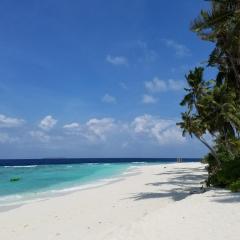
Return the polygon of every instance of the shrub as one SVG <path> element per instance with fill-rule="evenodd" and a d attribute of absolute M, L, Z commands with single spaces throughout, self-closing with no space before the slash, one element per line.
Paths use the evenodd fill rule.
<path fill-rule="evenodd" d="M 218 153 L 218 158 L 219 158 L 221 162 L 221 166 L 219 168 L 214 157 L 210 154 L 209 154 L 205 157 L 203 161 L 208 164 L 207 171 L 208 169 L 208 178 L 206 182 L 207 186 L 226 187 L 230 189 L 235 192 L 240 190 L 240 155 L 233 155 L 231 154 L 223 148 L 219 148 Z"/>
<path fill-rule="evenodd" d="M 236 181 L 232 183 L 231 183 L 229 187 L 232 192 L 240 192 L 240 180 L 238 180 Z"/>

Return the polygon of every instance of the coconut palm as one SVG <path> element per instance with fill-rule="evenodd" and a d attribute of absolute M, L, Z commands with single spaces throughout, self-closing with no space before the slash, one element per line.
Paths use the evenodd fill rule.
<path fill-rule="evenodd" d="M 223 80 L 224 76 L 223 71 L 227 72 L 232 77 L 224 79 L 231 83 L 231 81 L 240 92 L 240 0 L 211 0 L 211 9 L 207 11 L 202 11 L 199 17 L 194 20 L 192 24 L 191 29 L 195 32 L 204 40 L 210 41 L 215 43 L 215 47 L 210 56 L 209 61 L 209 65 L 218 67 L 221 73 L 219 77 Z"/>
<path fill-rule="evenodd" d="M 220 162 L 218 161 L 216 152 L 212 146 L 204 139 L 204 134 L 210 134 L 215 140 L 218 139 L 218 141 L 224 143 L 230 153 L 233 151 L 234 145 L 232 142 L 239 139 L 240 121 L 240 106 L 236 100 L 236 93 L 225 83 L 219 86 L 214 80 L 206 81 L 203 78 L 203 68 L 195 68 L 195 70 L 190 72 L 186 77 L 189 88 L 185 88 L 186 95 L 180 104 L 183 106 L 187 106 L 187 111 L 182 114 L 182 122 L 177 124 L 183 129 L 184 136 L 187 133 L 198 138 L 205 146 L 207 146 L 220 165 Z"/>
<path fill-rule="evenodd" d="M 196 32 L 203 40 L 211 41 L 215 46 L 209 57 L 207 67 L 215 67 L 218 71 L 214 80 L 205 80 L 203 77 L 205 68 L 196 68 L 187 75 L 186 79 L 189 87 L 185 89 L 187 93 L 180 104 L 188 109 L 182 114 L 182 122 L 177 124 L 183 129 L 183 135 L 188 134 L 197 138 L 210 150 L 210 154 L 205 158 L 209 165 L 209 177 L 208 182 L 220 186 L 229 186 L 238 183 L 238 189 L 240 192 L 240 95 L 240 0 L 211 0 L 211 8 L 207 11 L 201 11 L 200 15 L 192 24 L 192 30 Z M 205 135 L 211 135 L 213 140 L 211 145 L 204 138 Z M 232 169 L 238 173 L 233 175 Z"/>

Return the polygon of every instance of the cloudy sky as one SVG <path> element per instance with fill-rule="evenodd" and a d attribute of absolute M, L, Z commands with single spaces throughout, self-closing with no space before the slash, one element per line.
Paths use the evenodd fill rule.
<path fill-rule="evenodd" d="M 0 5 L 0 143 L 0 158 L 49 157 L 200 157 L 207 151 L 196 140 L 182 137 L 181 132 L 175 125 L 180 119 L 181 108 L 179 103 L 184 93 L 183 89 L 185 85 L 184 76 L 188 70 L 205 61 L 211 48 L 208 43 L 200 41 L 189 29 L 190 23 L 202 8 L 208 7 L 205 1 L 175 0 L 171 1 L 161 0 L 126 0 L 112 1 L 92 0 L 88 1 L 74 0 L 1 0 Z"/>

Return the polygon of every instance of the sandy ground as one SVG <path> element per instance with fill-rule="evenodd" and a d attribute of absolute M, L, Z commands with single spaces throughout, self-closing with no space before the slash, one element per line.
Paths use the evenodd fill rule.
<path fill-rule="evenodd" d="M 131 170 L 135 173 L 125 177 L 120 181 L 97 188 L 83 190 L 70 194 L 41 201 L 30 203 L 8 211 L 0 212 L 0 240 L 50 240 L 54 239 L 63 240 L 168 240 L 196 240 L 200 239 L 219 240 L 239 240 L 240 232 L 240 195 L 227 192 L 229 191 L 212 189 L 202 194 L 188 194 L 193 190 L 200 187 L 200 183 L 206 175 L 203 164 L 198 163 L 180 163 L 176 164 L 143 166 Z"/>

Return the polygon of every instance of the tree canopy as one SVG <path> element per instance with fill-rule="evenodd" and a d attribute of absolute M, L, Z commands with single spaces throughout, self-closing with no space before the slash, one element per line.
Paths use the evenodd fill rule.
<path fill-rule="evenodd" d="M 180 104 L 186 107 L 186 111 L 182 113 L 182 122 L 177 124 L 183 129 L 183 135 L 188 134 L 197 138 L 211 151 L 205 159 L 209 164 L 209 176 L 208 183 L 210 184 L 230 187 L 234 185 L 236 190 L 240 190 L 240 0 L 210 0 L 210 9 L 201 11 L 199 16 L 191 23 L 191 30 L 197 34 L 202 40 L 214 43 L 214 47 L 208 58 L 207 63 L 204 67 L 197 67 L 186 75 L 188 86 L 185 90 L 187 93 Z M 238 167 L 238 172 L 231 182 L 224 180 L 224 176 L 228 173 L 233 165 Z M 214 79 L 204 79 L 204 71 L 209 68 L 213 68 L 218 71 Z M 213 143 L 208 143 L 204 137 L 211 135 Z"/>

